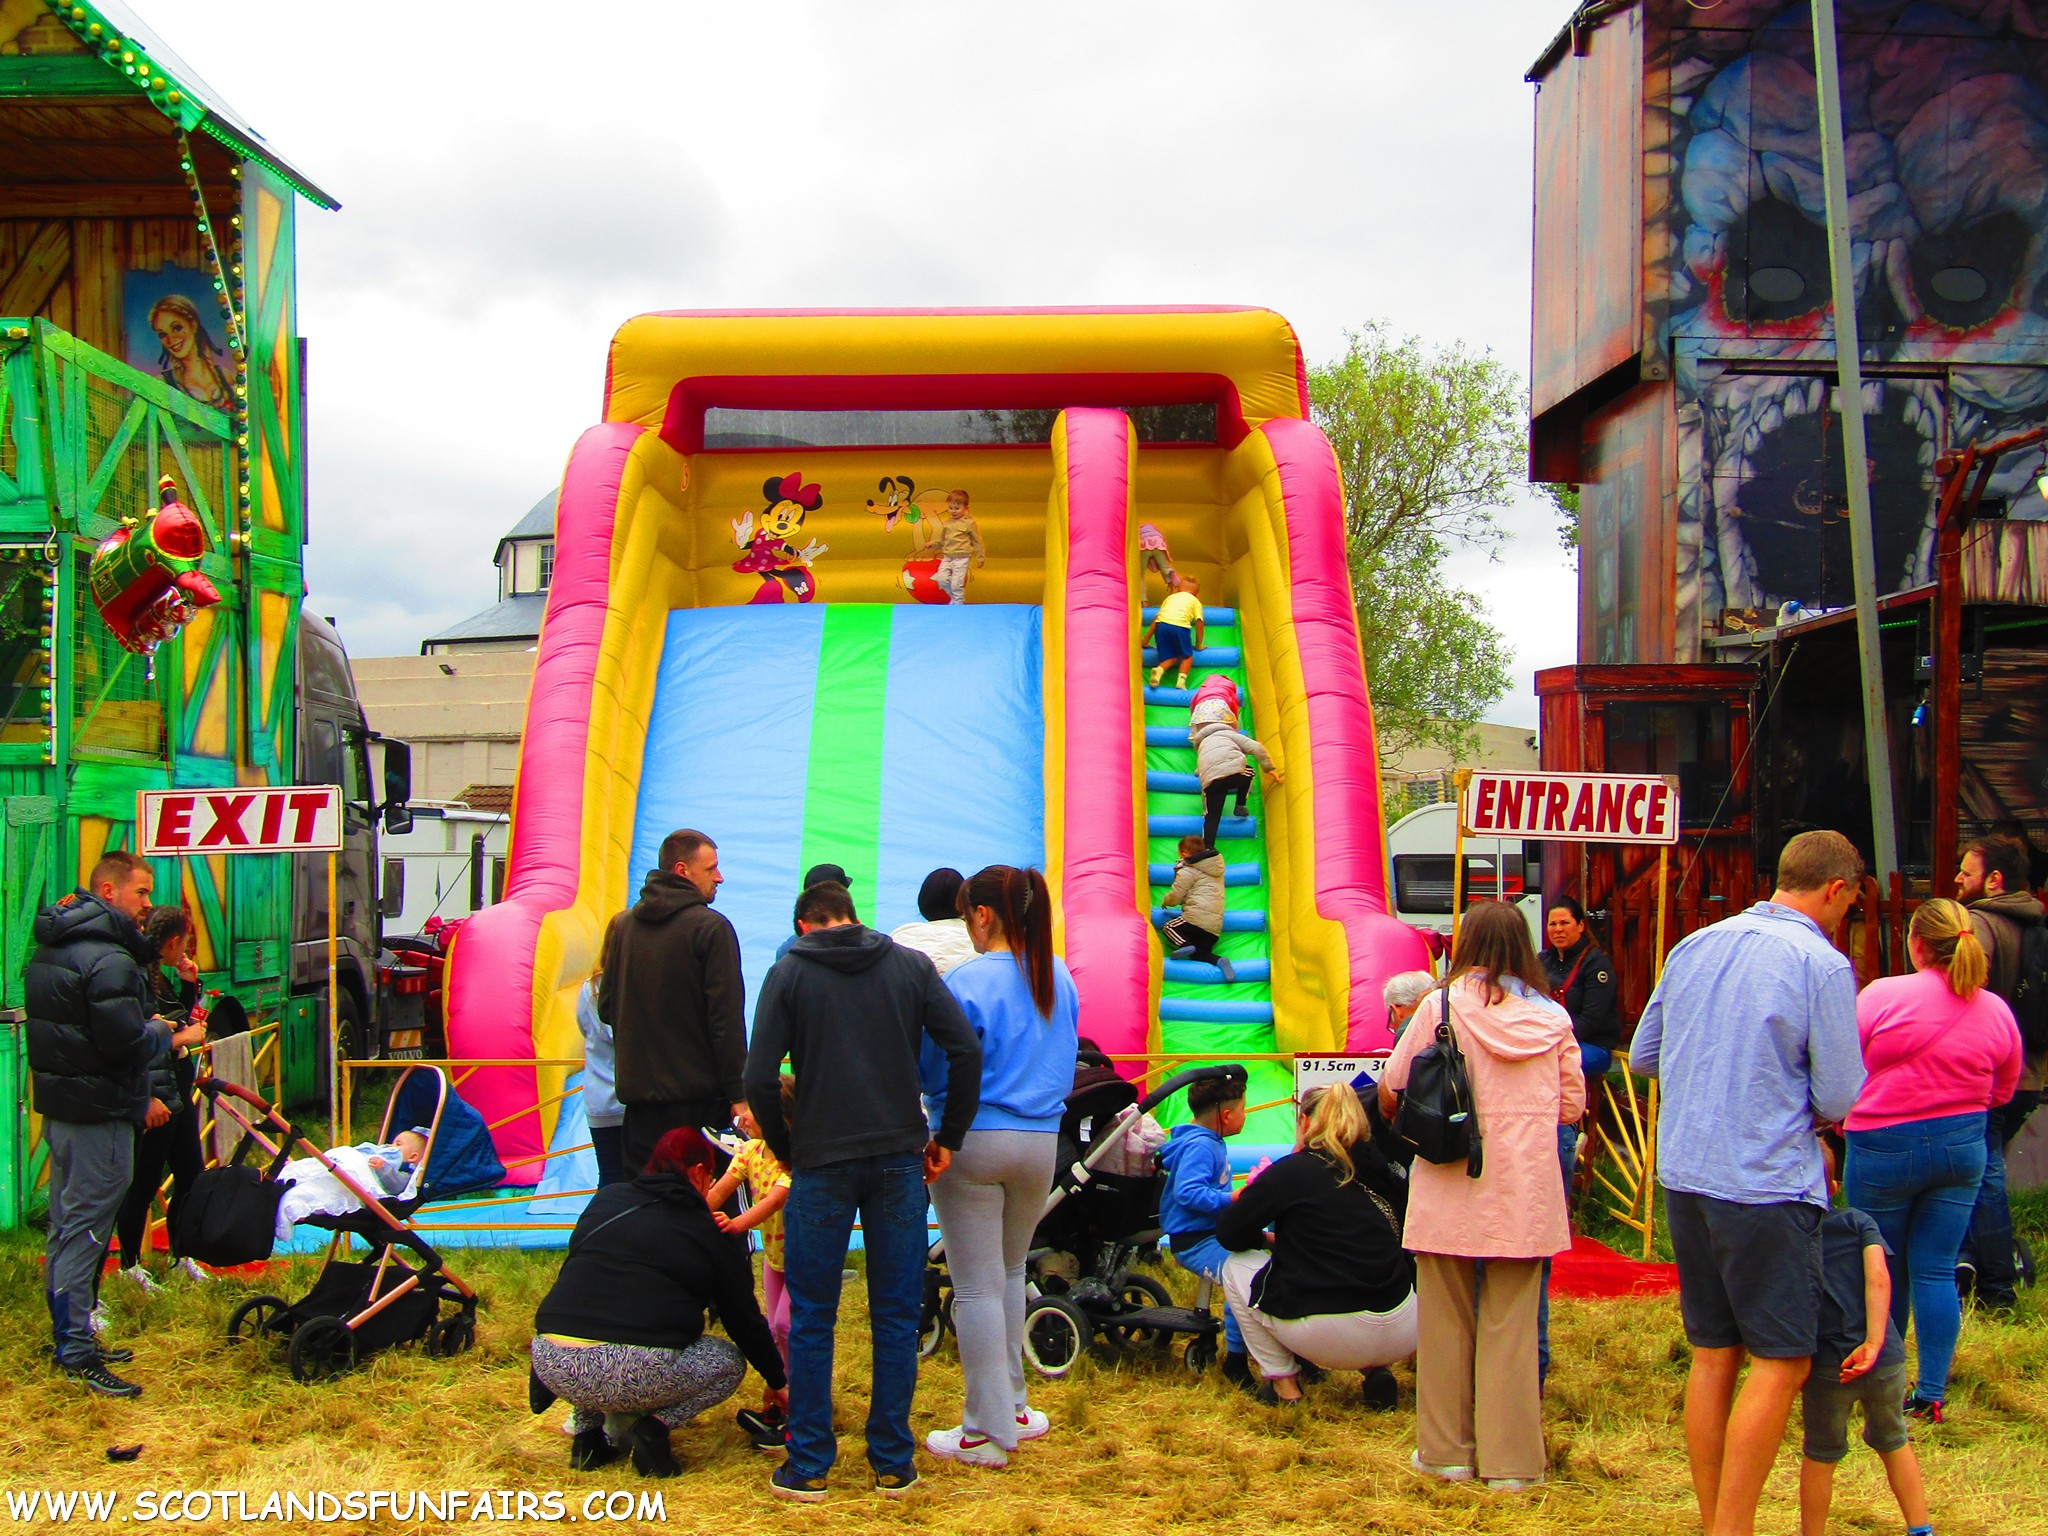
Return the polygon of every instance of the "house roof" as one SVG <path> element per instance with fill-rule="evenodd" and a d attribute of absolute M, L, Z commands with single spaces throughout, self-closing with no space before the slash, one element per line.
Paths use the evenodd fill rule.
<path fill-rule="evenodd" d="M 501 537 L 494 553 L 494 563 L 502 564 L 506 544 L 527 539 L 551 539 L 555 536 L 558 490 L 551 490 L 530 509 L 513 528 Z"/>
<path fill-rule="evenodd" d="M 457 797 L 473 811 L 505 814 L 511 810 L 514 786 L 508 785 L 473 785 L 464 788 Z"/>
<path fill-rule="evenodd" d="M 507 599 L 482 612 L 460 622 L 422 642 L 422 655 L 428 646 L 447 643 L 537 639 L 548 599 L 546 593 L 529 593 Z"/>
<path fill-rule="evenodd" d="M 276 151 L 210 84 L 161 40 L 123 0 L 76 0 L 53 13 L 73 32 L 116 82 L 127 84 L 183 130 L 204 132 L 240 157 L 260 162 L 321 208 L 334 209 L 341 205 Z"/>

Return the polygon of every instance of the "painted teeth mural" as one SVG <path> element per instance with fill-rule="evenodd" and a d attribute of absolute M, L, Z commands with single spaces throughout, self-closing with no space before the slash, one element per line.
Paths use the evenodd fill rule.
<path fill-rule="evenodd" d="M 1647 75 L 1668 85 L 1647 104 L 1645 234 L 1668 254 L 1663 271 L 1646 270 L 1646 320 L 1668 340 L 1677 395 L 1678 517 L 1674 657 L 1689 660 L 1728 609 L 1843 606 L 1851 599 L 1839 419 L 1823 372 L 1834 355 L 1808 5 L 1728 0 L 1712 11 L 1664 3 L 1644 36 Z M 1954 0 L 1950 5 L 1871 3 L 1843 7 L 1841 49 L 1858 325 L 1866 358 L 1871 472 L 1881 590 L 1897 590 L 1931 580 L 1935 456 L 1951 444 L 2037 422 L 2048 395 L 2048 42 L 2021 35 L 2043 29 L 2008 0 Z M 1991 490 L 2014 518 L 2047 519 L 2038 457 L 2008 462 Z"/>

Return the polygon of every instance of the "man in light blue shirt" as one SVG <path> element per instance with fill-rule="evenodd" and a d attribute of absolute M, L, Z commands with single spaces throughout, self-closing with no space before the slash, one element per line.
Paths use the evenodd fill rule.
<path fill-rule="evenodd" d="M 1781 854 L 1772 899 L 1690 936 L 1674 949 L 1635 1033 L 1630 1062 L 1636 1071 L 1662 1079 L 1657 1165 L 1679 1275 L 1682 1316 L 1694 1354 L 1687 1390 L 1686 1426 L 1693 1481 L 1707 1536 L 1751 1536 L 1759 1497 L 1817 1342 L 1821 1288 L 1819 1224 L 1829 1205 L 1815 1122 L 1840 1120 L 1852 1108 L 1865 1078 L 1855 1020 L 1856 987 L 1852 965 L 1829 941 L 1856 897 L 1864 865 L 1853 844 L 1836 832 L 1813 831 L 1792 838 Z M 1736 1395 L 1745 1357 L 1751 1362 L 1748 1381 Z"/>

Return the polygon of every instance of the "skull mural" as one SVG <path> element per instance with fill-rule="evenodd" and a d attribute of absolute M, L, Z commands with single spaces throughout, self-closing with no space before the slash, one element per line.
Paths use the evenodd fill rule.
<path fill-rule="evenodd" d="M 1808 6 L 1730 0 L 1712 28 L 1664 33 L 1670 174 L 1651 178 L 1652 218 L 1663 218 L 1672 251 L 1663 313 L 1677 388 L 1679 487 L 1678 655 L 1689 658 L 1725 609 L 1844 606 L 1852 600 L 1845 472 L 1832 376 L 1831 294 Z M 2005 28 L 2013 0 L 1958 0 L 1953 5 L 1853 3 L 1842 6 L 1842 80 L 1854 289 L 1866 375 L 1864 395 L 1880 592 L 1931 580 L 1935 456 L 1948 445 L 2036 423 L 2048 398 L 2048 99 L 2048 50 Z M 2016 517 L 2048 517 L 2034 481 L 2041 464 L 2012 463 L 1995 489 Z"/>

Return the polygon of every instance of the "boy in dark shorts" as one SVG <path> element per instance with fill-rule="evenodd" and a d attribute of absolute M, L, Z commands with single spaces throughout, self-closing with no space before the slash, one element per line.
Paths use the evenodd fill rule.
<path fill-rule="evenodd" d="M 1178 687 L 1186 688 L 1196 652 L 1201 646 L 1204 636 L 1204 611 L 1199 598 L 1199 583 L 1193 576 L 1178 576 L 1171 592 L 1161 605 L 1155 619 L 1143 632 L 1140 644 L 1157 642 L 1157 663 L 1147 679 L 1153 687 L 1159 686 L 1165 673 L 1178 664 Z"/>
<path fill-rule="evenodd" d="M 1825 1536 L 1836 1465 L 1848 1452 L 1848 1423 L 1854 1404 L 1863 1405 L 1863 1441 L 1878 1454 L 1911 1536 L 1933 1536 L 1921 1474 L 1910 1442 L 1903 1404 L 1908 1390 L 1904 1346 L 1890 1313 L 1891 1282 L 1886 1245 L 1873 1218 L 1850 1207 L 1832 1212 L 1821 1222 L 1823 1278 L 1818 1339 L 1803 1392 L 1803 1458 L 1800 1479 L 1801 1536 Z"/>

